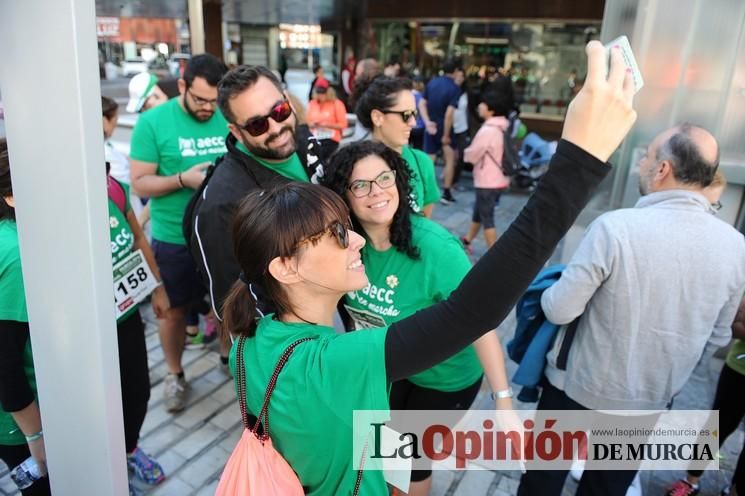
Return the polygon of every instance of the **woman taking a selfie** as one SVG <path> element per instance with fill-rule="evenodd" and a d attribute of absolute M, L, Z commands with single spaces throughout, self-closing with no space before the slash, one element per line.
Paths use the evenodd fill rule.
<path fill-rule="evenodd" d="M 369 283 L 360 254 L 366 240 L 350 229 L 347 206 L 335 193 L 309 184 L 291 183 L 270 191 L 251 193 L 238 208 L 233 230 L 234 251 L 243 273 L 230 292 L 224 307 L 225 329 L 239 337 L 231 352 L 231 367 L 235 368 L 237 347 L 242 346 L 241 360 L 245 365 L 245 398 L 250 414 L 259 412 L 270 380 L 276 386 L 268 408 L 272 420 L 269 434 L 277 450 L 296 472 L 308 495 L 350 494 L 358 487 L 360 495 L 388 494 L 382 471 L 354 471 L 352 415 L 354 410 L 388 410 L 387 385 L 432 367 L 457 353 L 501 322 L 533 279 L 610 169 L 605 162 L 632 126 L 636 116 L 632 108 L 633 82 L 626 76 L 620 51 L 613 50 L 611 73 L 605 80 L 605 50 L 597 41 L 588 45 L 589 65 L 588 90 L 580 93 L 569 108 L 561 141 L 548 172 L 515 222 L 445 300 L 390 325 L 337 335 L 332 325 L 337 303 L 346 293 L 364 288 Z M 255 301 L 247 286 L 248 282 L 259 282 L 279 310 L 255 321 Z M 291 344 L 308 337 L 295 348 L 280 375 L 272 380 L 275 365 Z"/>

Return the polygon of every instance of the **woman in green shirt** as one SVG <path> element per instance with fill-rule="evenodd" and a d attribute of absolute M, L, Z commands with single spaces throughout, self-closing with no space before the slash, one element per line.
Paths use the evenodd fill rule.
<path fill-rule="evenodd" d="M 351 318 L 351 328 L 385 327 L 447 298 L 470 270 L 471 264 L 460 242 L 442 226 L 413 212 L 409 202 L 399 200 L 410 196 L 409 169 L 402 157 L 381 143 L 369 141 L 356 143 L 340 150 L 327 165 L 324 184 L 342 197 L 350 208 L 353 228 L 365 237 L 366 244 L 362 251 L 362 259 L 369 281 L 365 288 L 346 294 L 343 305 Z M 501 346 L 495 332 L 489 332 L 465 349 L 436 366 L 393 384 L 390 395 L 391 410 L 468 410 L 480 388 L 484 370 L 495 396 L 496 409 L 512 410 L 511 395 Z M 431 486 L 431 470 L 414 470 L 408 495 L 417 496 L 428 494 Z M 452 328 L 451 332 L 458 333 L 460 328 Z"/>
<path fill-rule="evenodd" d="M 416 123 L 418 112 L 412 84 L 409 79 L 380 76 L 370 80 L 366 80 L 355 87 L 355 93 L 358 94 L 355 110 L 359 122 L 370 131 L 369 138 L 384 144 L 398 153 L 406 162 L 410 170 L 412 208 L 418 213 L 423 213 L 427 218 L 431 217 L 434 205 L 440 198 L 440 193 L 436 178 L 434 164 L 427 154 L 408 145 L 411 132 Z"/>
<path fill-rule="evenodd" d="M 51 494 L 47 475 L 45 447 L 37 397 L 35 377 L 16 223 L 8 150 L 6 140 L 0 137 L 0 459 L 12 470 L 30 457 L 35 461 L 39 473 L 45 475 L 20 492 L 24 495 L 47 495 Z"/>
<path fill-rule="evenodd" d="M 610 169 L 606 162 L 633 124 L 636 115 L 632 108 L 633 80 L 625 71 L 620 50 L 613 51 L 609 80 L 605 79 L 607 55 L 600 42 L 589 43 L 588 83 L 573 101 L 567 113 L 563 135 L 550 167 L 517 219 L 445 300 L 389 325 L 339 335 L 332 326 L 338 303 L 347 292 L 360 290 L 369 284 L 360 253 L 366 240 L 350 229 L 347 206 L 334 192 L 311 184 L 288 183 L 267 191 L 250 192 L 237 208 L 232 233 L 233 249 L 242 272 L 224 303 L 224 330 L 239 338 L 231 349 L 230 366 L 235 371 L 237 348 L 243 343 L 241 359 L 244 363 L 245 383 L 241 388 L 249 413 L 258 414 L 271 379 L 274 390 L 268 409 L 271 422 L 268 434 L 275 448 L 288 461 L 309 495 L 336 495 L 340 494 L 387 495 L 388 491 L 381 470 L 353 470 L 359 461 L 366 461 L 363 447 L 370 433 L 352 428 L 354 410 L 383 411 L 370 422 L 382 422 L 388 409 L 387 385 L 428 369 L 462 350 L 503 320 L 550 256 Z M 257 320 L 256 301 L 249 284 L 259 284 L 278 312 Z M 273 378 L 276 363 L 292 343 L 309 338 L 295 347 L 280 375 Z"/>

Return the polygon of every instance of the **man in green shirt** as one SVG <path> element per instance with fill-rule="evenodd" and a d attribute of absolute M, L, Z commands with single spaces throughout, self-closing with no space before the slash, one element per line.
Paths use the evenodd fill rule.
<path fill-rule="evenodd" d="M 133 132 L 131 144 L 131 186 L 140 197 L 151 197 L 153 249 L 172 307 L 160 321 L 159 333 L 169 373 L 165 379 L 164 396 L 167 411 L 179 411 L 185 407 L 188 385 L 185 380 L 181 363 L 186 337 L 185 314 L 204 297 L 204 289 L 187 247 L 182 231 L 182 221 L 187 203 L 204 180 L 206 169 L 226 152 L 225 141 L 227 124 L 220 111 L 216 109 L 218 83 L 226 71 L 225 65 L 212 55 L 203 54 L 191 58 L 178 84 L 180 96 L 140 115 Z"/>

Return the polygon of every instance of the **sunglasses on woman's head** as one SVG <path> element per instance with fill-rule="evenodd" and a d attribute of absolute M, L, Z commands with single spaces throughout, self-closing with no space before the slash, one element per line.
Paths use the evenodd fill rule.
<path fill-rule="evenodd" d="M 265 116 L 252 118 L 242 125 L 236 123 L 239 127 L 247 132 L 252 136 L 256 137 L 266 133 L 269 129 L 269 123 L 268 119 L 272 118 L 275 122 L 280 123 L 288 119 L 292 113 L 292 109 L 289 102 L 286 100 L 279 103 Z"/>
<path fill-rule="evenodd" d="M 349 218 L 346 225 L 338 220 L 333 222 L 325 229 L 321 232 L 310 236 L 298 242 L 296 248 L 306 243 L 310 243 L 314 244 L 324 236 L 329 233 L 334 236 L 340 248 L 345 249 L 349 247 L 349 231 L 352 227 L 351 220 Z"/>

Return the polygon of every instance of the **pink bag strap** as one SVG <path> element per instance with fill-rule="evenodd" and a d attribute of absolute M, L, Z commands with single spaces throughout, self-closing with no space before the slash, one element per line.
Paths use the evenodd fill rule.
<path fill-rule="evenodd" d="M 264 401 L 262 408 L 252 428 L 250 425 L 246 400 L 246 388 L 245 369 L 243 355 L 243 350 L 246 338 L 243 336 L 239 337 L 236 358 L 236 378 L 238 385 L 239 404 L 244 427 L 249 430 L 259 439 L 263 441 L 269 438 L 269 420 L 268 409 L 271 396 L 275 388 L 278 377 L 296 347 L 301 343 L 315 339 L 315 337 L 307 337 L 297 340 L 287 347 L 281 356 L 268 383 Z M 258 427 L 262 422 L 263 417 L 264 431 L 262 435 L 257 435 Z"/>
<path fill-rule="evenodd" d="M 122 185 L 115 179 L 110 176 L 107 177 L 108 196 L 115 204 L 122 213 L 126 216 L 126 198 L 125 191 Z"/>

